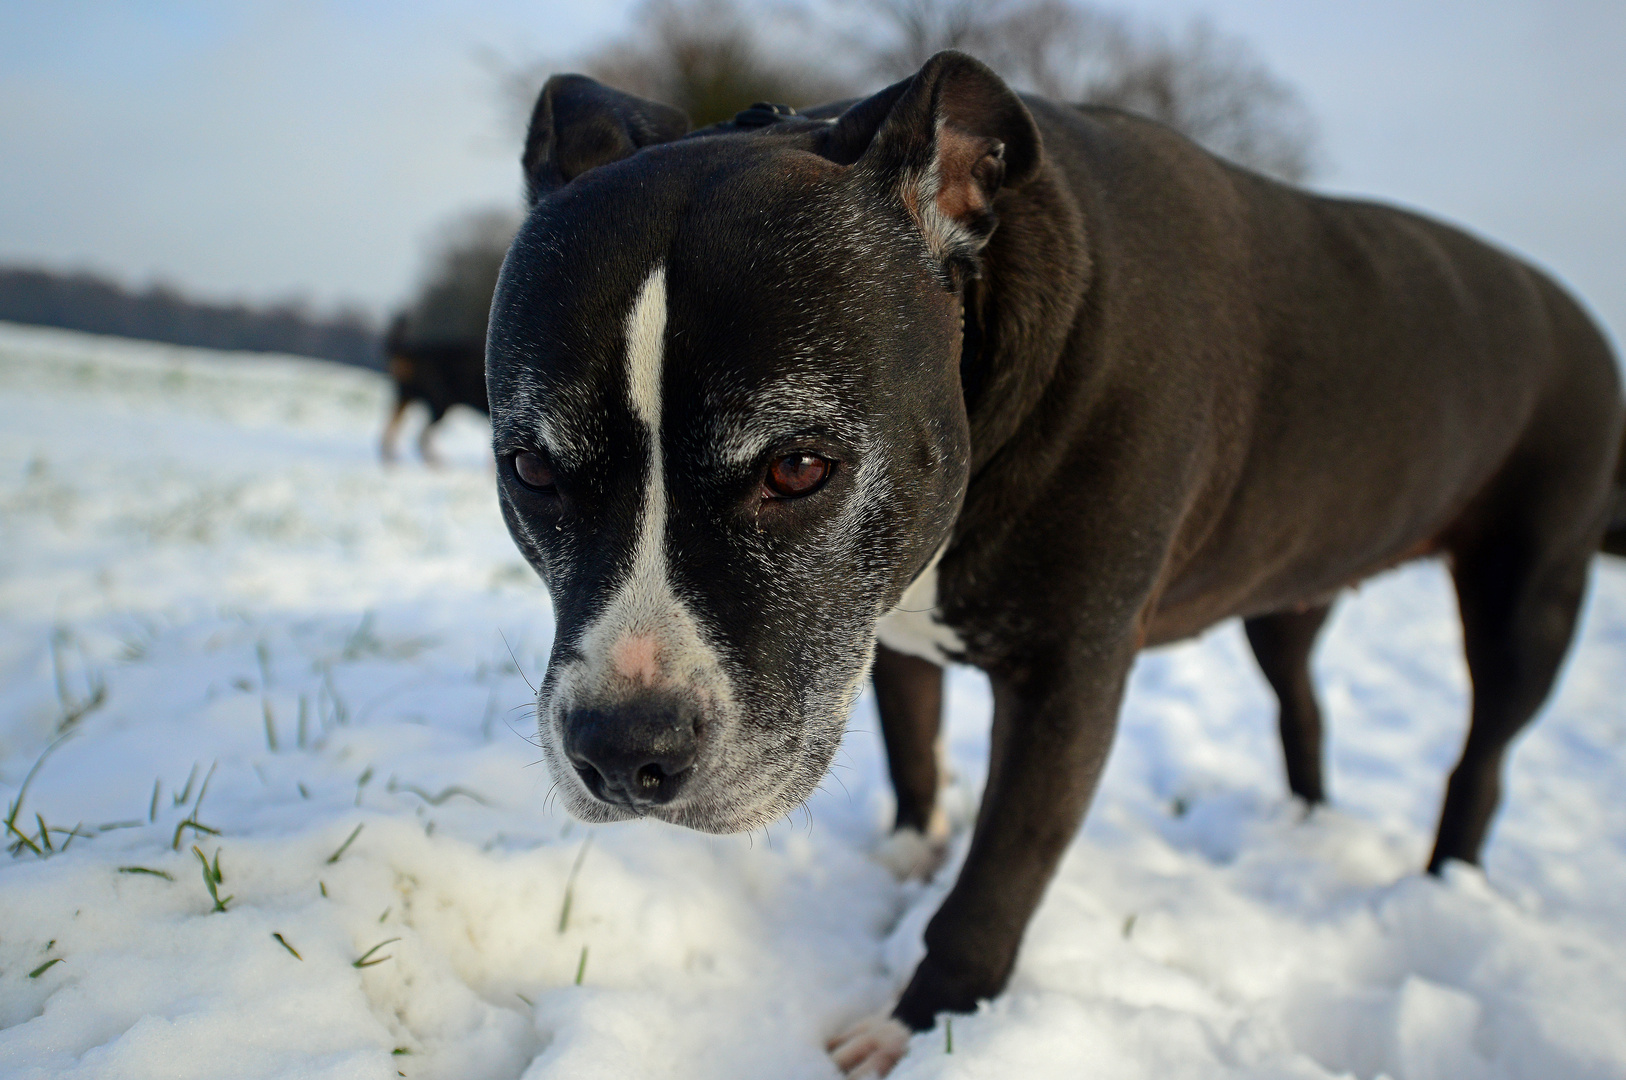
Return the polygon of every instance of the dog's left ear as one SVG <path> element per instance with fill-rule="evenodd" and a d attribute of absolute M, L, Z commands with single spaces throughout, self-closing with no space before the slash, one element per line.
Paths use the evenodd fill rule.
<path fill-rule="evenodd" d="M 920 229 L 931 252 L 947 266 L 959 263 L 972 265 L 998 223 L 991 205 L 1000 188 L 1016 188 L 1036 175 L 1042 160 L 1041 136 L 1030 113 L 1013 91 L 989 67 L 962 53 L 947 51 L 934 55 L 915 75 L 853 106 L 836 121 L 826 137 L 825 155 L 874 179 L 901 200 Z"/>
<path fill-rule="evenodd" d="M 628 157 L 644 146 L 675 140 L 690 131 L 690 119 L 679 109 L 622 92 L 582 75 L 567 74 L 550 77 L 539 96 L 531 117 L 522 159 L 528 206 L 534 207 L 542 197 L 590 169 Z"/>

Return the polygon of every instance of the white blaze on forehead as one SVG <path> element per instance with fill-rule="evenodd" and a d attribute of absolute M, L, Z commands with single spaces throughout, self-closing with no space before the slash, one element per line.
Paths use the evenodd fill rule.
<path fill-rule="evenodd" d="M 658 265 L 641 286 L 626 324 L 627 348 L 627 386 L 633 411 L 650 431 L 653 459 L 652 479 L 662 483 L 660 446 L 661 406 L 660 398 L 666 317 L 666 291 L 664 267 Z"/>
<path fill-rule="evenodd" d="M 643 686 L 663 686 L 681 693 L 687 692 L 721 705 L 729 696 L 718 658 L 702 638 L 695 619 L 671 588 L 666 544 L 667 500 L 662 442 L 662 390 L 667 301 L 664 268 L 657 266 L 639 288 L 625 323 L 627 395 L 632 412 L 644 429 L 648 455 L 632 564 L 603 610 L 583 633 L 580 649 L 582 659 L 561 674 L 559 694 L 566 704 L 580 694 L 612 699 Z"/>
<path fill-rule="evenodd" d="M 663 267 L 657 266 L 645 281 L 636 298 L 626 324 L 628 397 L 634 414 L 644 424 L 649 450 L 648 469 L 641 514 L 642 518 L 632 570 L 627 583 L 607 614 L 614 614 L 619 605 L 627 617 L 610 644 L 610 663 L 618 673 L 652 682 L 659 676 L 662 641 L 658 625 L 671 617 L 678 603 L 669 590 L 665 550 L 666 498 L 661 431 L 661 391 L 666 315 L 666 291 Z"/>

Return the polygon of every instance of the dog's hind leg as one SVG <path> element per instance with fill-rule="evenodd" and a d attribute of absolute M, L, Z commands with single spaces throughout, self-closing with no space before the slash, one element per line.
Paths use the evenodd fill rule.
<path fill-rule="evenodd" d="M 931 661 L 897 651 L 878 643 L 872 675 L 888 763 L 897 803 L 894 833 L 878 854 L 881 860 L 903 878 L 927 875 L 939 862 L 948 833 L 947 821 L 937 800 L 943 774 L 938 747 L 943 699 L 943 669 Z"/>
<path fill-rule="evenodd" d="M 1623 436 L 1622 445 L 1618 453 L 1608 522 L 1601 548 L 1604 553 L 1626 558 L 1626 436 Z"/>
<path fill-rule="evenodd" d="M 1536 284 L 1545 293 L 1552 349 L 1540 400 L 1502 468 L 1443 539 L 1451 557 L 1473 697 L 1470 724 L 1461 757 L 1448 782 L 1435 845 L 1427 868 L 1437 874 L 1450 859 L 1477 864 L 1499 799 L 1506 748 L 1546 700 L 1572 639 L 1593 556 L 1603 541 L 1621 485 L 1622 415 L 1621 381 L 1607 341 L 1574 302 L 1542 278 Z"/>
<path fill-rule="evenodd" d="M 1450 778 L 1442 808 L 1435 847 L 1427 868 L 1436 875 L 1451 858 L 1476 865 L 1500 796 L 1502 770 L 1507 747 L 1547 698 L 1573 634 L 1596 540 L 1551 551 L 1529 529 L 1516 527 L 1498 531 L 1467 549 L 1455 551 L 1453 572 L 1464 632 L 1464 646 L 1473 689 L 1471 720 L 1462 755 Z"/>
<path fill-rule="evenodd" d="M 1322 718 L 1310 673 L 1310 659 L 1316 639 L 1328 616 L 1330 603 L 1302 610 L 1287 610 L 1244 620 L 1246 635 L 1260 668 L 1279 701 L 1279 726 L 1289 788 L 1294 795 L 1312 805 L 1325 801 Z"/>
<path fill-rule="evenodd" d="M 399 394 L 388 418 L 380 439 L 380 458 L 386 464 L 394 462 L 396 458 L 396 442 L 403 420 L 404 414 L 409 404 L 409 399 L 403 394 Z"/>
<path fill-rule="evenodd" d="M 432 467 L 438 467 L 443 463 L 433 445 L 433 436 L 434 430 L 444 415 L 444 410 L 434 411 L 419 434 L 418 443 L 419 454 L 424 463 Z"/>

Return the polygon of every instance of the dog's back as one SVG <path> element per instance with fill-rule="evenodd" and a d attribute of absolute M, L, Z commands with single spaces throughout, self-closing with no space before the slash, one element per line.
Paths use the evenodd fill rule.
<path fill-rule="evenodd" d="M 1070 110 L 1029 102 L 1045 134 L 1047 156 L 1060 163 L 1081 203 L 1094 266 L 1092 326 L 1082 329 L 1099 347 L 1076 354 L 1094 378 L 1121 379 L 1123 393 L 1160 391 L 1164 400 L 1141 423 L 1162 423 L 1203 476 L 1177 533 L 1165 570 L 1151 642 L 1185 636 L 1231 614 L 1255 614 L 1330 596 L 1342 586 L 1412 556 L 1447 548 L 1476 528 L 1476 507 L 1534 472 L 1541 488 L 1521 491 L 1532 512 L 1593 529 L 1616 495 L 1622 412 L 1619 374 L 1603 335 L 1570 296 L 1541 271 L 1457 229 L 1394 207 L 1315 195 L 1222 163 L 1162 126 L 1108 109 Z"/>

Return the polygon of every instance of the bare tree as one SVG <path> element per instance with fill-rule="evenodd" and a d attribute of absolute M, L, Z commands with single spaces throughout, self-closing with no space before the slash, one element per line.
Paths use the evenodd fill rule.
<path fill-rule="evenodd" d="M 1158 36 L 1138 48 L 1134 63 L 1122 65 L 1112 76 L 1092 84 L 1084 93 L 1084 100 L 1115 106 L 1158 119 L 1219 154 L 1263 172 L 1294 182 L 1305 180 L 1314 170 L 1315 132 L 1309 112 L 1293 89 L 1272 74 L 1240 40 L 1222 35 L 1207 22 L 1196 21 L 1176 40 Z"/>
<path fill-rule="evenodd" d="M 1093 6 L 1063 0 L 868 0 L 865 9 L 880 23 L 878 35 L 849 35 L 878 78 L 901 79 L 942 48 L 957 48 L 982 58 L 1018 88 L 1060 100 L 1116 106 L 1166 123 L 1212 151 L 1244 165 L 1290 181 L 1302 181 L 1312 172 L 1315 158 L 1315 127 L 1298 93 L 1269 70 L 1248 45 L 1198 18 L 1178 37 Z"/>
<path fill-rule="evenodd" d="M 1105 65 L 1107 57 L 1128 45 L 1124 19 L 1061 0 L 869 0 L 861 7 L 866 17 L 844 35 L 850 46 L 874 75 L 890 81 L 907 77 L 939 50 L 954 49 L 978 56 L 1024 90 L 1063 100 L 1077 98 L 1079 72 Z"/>
<path fill-rule="evenodd" d="M 773 31 L 805 25 L 807 13 L 790 6 L 748 14 L 733 0 L 647 0 L 634 11 L 631 32 L 565 66 L 535 63 L 502 73 L 503 90 L 522 126 L 547 75 L 556 70 L 578 70 L 614 87 L 681 108 L 697 127 L 727 120 L 756 102 L 773 102 L 799 107 L 854 95 L 863 87 L 827 62 L 825 50 L 815 48 L 812 60 L 775 40 Z"/>

